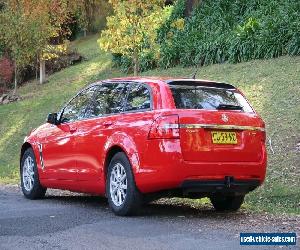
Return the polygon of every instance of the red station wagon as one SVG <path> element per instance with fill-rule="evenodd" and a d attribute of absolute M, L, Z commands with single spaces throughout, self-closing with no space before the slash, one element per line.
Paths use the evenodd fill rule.
<path fill-rule="evenodd" d="M 21 186 L 25 197 L 32 199 L 43 198 L 47 188 L 63 189 L 106 196 L 113 212 L 118 215 L 127 215 L 135 213 L 144 202 L 163 197 L 185 197 L 194 198 L 209 197 L 216 210 L 231 211 L 239 209 L 246 194 L 261 185 L 265 178 L 266 169 L 265 124 L 238 89 L 227 83 L 203 80 L 154 78 L 119 78 L 94 83 L 83 89 L 65 105 L 59 113 L 49 114 L 46 123 L 35 129 L 26 137 L 21 150 L 20 161 Z"/>

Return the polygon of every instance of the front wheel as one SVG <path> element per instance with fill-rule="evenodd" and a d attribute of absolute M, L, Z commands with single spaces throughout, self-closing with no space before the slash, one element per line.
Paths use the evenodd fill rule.
<path fill-rule="evenodd" d="M 141 206 L 142 202 L 142 195 L 137 188 L 135 184 L 134 177 L 132 171 L 131 165 L 128 159 L 124 153 L 120 152 L 115 155 L 112 159 L 109 165 L 107 173 L 107 177 L 106 186 L 107 194 L 109 205 L 112 210 L 116 215 L 120 215 L 124 216 L 127 215 L 131 215 L 137 213 Z"/>
<path fill-rule="evenodd" d="M 42 198 L 44 197 L 46 192 L 46 188 L 42 187 L 39 180 L 38 171 L 35 157 L 32 148 L 28 148 L 24 153 L 22 157 L 20 170 L 21 180 L 21 188 L 23 193 L 26 198 L 31 199 L 37 199 Z"/>
<path fill-rule="evenodd" d="M 233 195 L 216 195 L 211 197 L 210 198 L 211 202 L 216 210 L 219 211 L 237 211 L 241 206 L 244 200 L 244 195 L 235 196 Z"/>

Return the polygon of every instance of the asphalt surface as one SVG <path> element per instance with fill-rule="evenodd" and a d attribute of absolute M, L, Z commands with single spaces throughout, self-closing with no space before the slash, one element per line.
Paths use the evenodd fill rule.
<path fill-rule="evenodd" d="M 110 212 L 107 201 L 103 198 L 88 196 L 66 192 L 54 191 L 47 191 L 46 199 L 33 201 L 25 199 L 17 187 L 5 186 L 0 186 L 0 249 L 85 249 L 208 249 L 257 249 L 257 247 L 245 247 L 239 245 L 239 232 L 281 232 L 298 231 L 300 224 L 299 217 L 279 219 L 268 215 L 256 215 L 242 211 L 235 214 L 227 214 L 217 213 L 210 207 L 194 208 L 187 205 L 169 202 L 164 202 L 147 205 L 139 215 L 134 217 L 117 217 Z M 296 246 L 283 249 L 299 249 L 299 238 Z M 275 247 L 260 247 L 258 249 L 272 249 Z"/>

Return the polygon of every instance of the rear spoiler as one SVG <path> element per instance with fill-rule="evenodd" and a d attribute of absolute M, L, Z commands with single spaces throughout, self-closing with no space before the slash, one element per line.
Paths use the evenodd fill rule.
<path fill-rule="evenodd" d="M 170 85 L 180 85 L 197 86 L 201 86 L 217 88 L 221 88 L 234 90 L 236 89 L 233 85 L 226 83 L 210 81 L 199 80 L 183 79 L 181 80 L 166 80 L 165 82 Z"/>

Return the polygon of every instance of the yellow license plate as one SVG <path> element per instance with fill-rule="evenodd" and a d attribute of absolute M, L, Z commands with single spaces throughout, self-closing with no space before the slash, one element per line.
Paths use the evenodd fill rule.
<path fill-rule="evenodd" d="M 237 139 L 236 132 L 227 132 L 213 131 L 211 132 L 212 138 L 212 142 L 215 144 L 237 144 Z"/>

